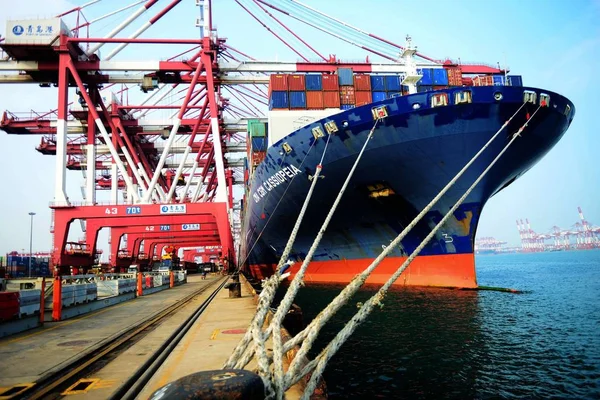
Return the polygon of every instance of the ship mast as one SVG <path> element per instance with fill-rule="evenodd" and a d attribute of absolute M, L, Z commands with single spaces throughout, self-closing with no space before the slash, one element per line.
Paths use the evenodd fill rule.
<path fill-rule="evenodd" d="M 404 60 L 404 62 L 406 69 L 406 73 L 405 77 L 401 83 L 402 85 L 406 85 L 408 88 L 409 94 L 417 93 L 417 84 L 421 77 L 418 73 L 416 63 L 413 56 L 417 53 L 416 48 L 412 46 L 412 39 L 409 34 L 406 37 L 406 46 L 403 50 L 400 57 Z"/>

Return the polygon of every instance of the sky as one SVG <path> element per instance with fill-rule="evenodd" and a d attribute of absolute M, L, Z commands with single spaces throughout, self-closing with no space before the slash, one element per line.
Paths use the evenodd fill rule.
<path fill-rule="evenodd" d="M 576 106 L 575 119 L 563 139 L 537 164 L 509 187 L 490 199 L 483 211 L 477 237 L 492 236 L 511 245 L 520 244 L 515 220 L 528 218 L 537 233 L 547 233 L 555 224 L 567 230 L 579 220 L 576 207 L 581 206 L 588 221 L 600 226 L 600 171 L 598 164 L 600 137 L 597 132 L 598 98 L 600 68 L 600 0 L 505 0 L 496 2 L 477 0 L 379 0 L 375 2 L 352 0 L 305 0 L 304 3 L 361 29 L 400 44 L 409 33 L 420 51 L 437 59 L 447 57 L 469 61 L 508 65 L 512 74 L 522 75 L 524 84 L 556 92 L 568 97 Z M 29 212 L 34 212 L 33 251 L 48 251 L 51 247 L 49 204 L 54 196 L 54 157 L 42 155 L 35 150 L 41 138 L 10 135 L 0 130 L 0 158 L 4 172 L 0 202 L 0 255 L 13 250 L 21 251 L 29 248 Z M 219 36 L 226 38 L 228 44 L 258 59 L 296 61 L 300 58 L 283 45 L 232 0 L 220 0 L 214 4 L 213 20 Z M 35 85 L 0 85 L 0 112 L 7 110 L 14 112 L 47 111 L 57 106 L 56 88 L 40 88 Z M 198 9 L 192 0 L 185 0 L 141 36 L 151 38 L 198 38 L 198 30 L 195 26 Z M 88 1 L 40 0 L 11 2 L 11 7 L 0 7 L 0 34 L 4 35 L 6 19 L 49 17 Z M 280 16 L 281 20 L 324 55 L 333 54 L 344 60 L 364 60 L 368 52 Z M 184 47 L 137 45 L 129 47 L 113 60 L 146 60 L 167 59 Z M 134 1 L 104 0 L 82 11 L 89 21 Z M 92 25 L 91 36 L 102 37 L 132 12 L 126 11 Z M 82 175 L 78 170 L 67 173 L 67 193 L 72 200 L 81 199 Z M 126 37 L 168 4 L 168 0 L 161 1 L 118 37 Z M 107 233 L 104 229 L 99 238 L 100 247 L 106 249 Z M 75 223 L 71 239 L 83 236 Z M 132 91 L 130 101 L 143 98 Z M 371 53 L 370 61 L 384 61 Z M 73 18 L 66 18 L 68 25 L 73 27 Z M 105 55 L 110 49 L 108 45 L 100 53 Z M 241 2 L 256 11 L 247 0 Z M 105 192 L 98 200 L 108 199 Z"/>

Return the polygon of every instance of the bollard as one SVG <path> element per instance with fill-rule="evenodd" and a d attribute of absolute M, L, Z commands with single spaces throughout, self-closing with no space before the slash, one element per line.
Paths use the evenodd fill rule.
<path fill-rule="evenodd" d="M 143 281 L 142 283 L 143 276 L 142 272 L 137 272 L 137 295 L 138 297 L 143 296 Z"/>
<path fill-rule="evenodd" d="M 52 321 L 60 321 L 62 317 L 62 283 L 61 276 L 56 276 L 54 280 L 53 289 L 53 298 Z"/>
<path fill-rule="evenodd" d="M 229 291 L 229 298 L 240 298 L 241 296 L 241 284 L 240 282 L 230 281 L 225 287 L 230 290 Z"/>
<path fill-rule="evenodd" d="M 231 400 L 235 399 L 254 400 L 265 399 L 264 386 L 262 379 L 255 373 L 245 370 L 231 370 L 215 370 L 198 372 L 184 377 L 174 381 L 164 386 L 153 393 L 150 397 L 151 400 L 170 400 L 181 399 L 194 400 L 198 399 L 215 400 Z"/>
<path fill-rule="evenodd" d="M 45 288 L 46 284 L 45 277 L 43 277 L 42 280 L 41 284 L 40 303 L 40 311 L 39 309 L 40 317 L 40 325 L 43 325 L 44 323 L 45 300 Z"/>

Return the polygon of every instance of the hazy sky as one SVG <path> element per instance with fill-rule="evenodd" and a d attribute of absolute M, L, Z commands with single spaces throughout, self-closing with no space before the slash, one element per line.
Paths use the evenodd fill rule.
<path fill-rule="evenodd" d="M 573 101 L 577 110 L 575 120 L 565 136 L 549 154 L 525 175 L 488 202 L 481 220 L 477 236 L 493 236 L 512 245 L 520 243 L 515 220 L 529 218 L 533 229 L 539 233 L 548 232 L 554 224 L 567 229 L 578 221 L 577 206 L 581 206 L 588 221 L 600 226 L 600 170 L 598 166 L 600 138 L 596 131 L 600 81 L 600 1 L 522 0 L 486 1 L 421 0 L 417 1 L 391 0 L 366 1 L 350 0 L 328 1 L 304 0 L 307 4 L 369 32 L 401 44 L 409 33 L 421 52 L 436 58 L 450 57 L 468 61 L 508 64 L 513 74 L 523 75 L 524 84 L 557 92 Z M 33 242 L 34 252 L 51 249 L 49 204 L 54 196 L 54 157 L 42 155 L 35 150 L 41 138 L 11 135 L 0 131 L 0 158 L 4 172 L 0 201 L 2 212 L 0 219 L 0 254 L 29 248 L 29 211 L 35 211 Z M 259 59 L 295 61 L 299 58 L 261 27 L 232 0 L 219 0 L 215 6 L 214 21 L 220 37 L 226 37 L 230 45 Z M 7 109 L 12 112 L 47 111 L 56 107 L 56 89 L 22 85 L 0 85 L 0 112 Z M 198 37 L 198 31 L 194 24 L 199 11 L 192 0 L 186 0 L 146 32 L 142 37 Z M 6 19 L 48 17 L 89 1 L 37 0 L 22 0 L 0 8 L 0 32 L 4 36 Z M 288 25 L 324 54 L 335 54 L 344 60 L 364 60 L 364 51 L 291 21 Z M 148 60 L 165 59 L 179 52 L 178 46 L 135 46 L 117 56 L 114 60 Z M 83 11 L 88 21 L 132 2 L 105 0 Z M 92 25 L 92 37 L 104 36 L 132 11 L 127 11 Z M 68 195 L 73 200 L 81 199 L 81 172 L 68 172 Z M 127 36 L 170 2 L 166 0 L 161 1 L 119 37 Z M 105 248 L 106 236 L 105 231 L 100 238 L 101 247 Z M 75 231 L 71 238 L 76 239 L 82 234 Z M 72 28 L 74 20 L 66 19 Z M 371 60 L 378 60 L 377 56 L 370 55 Z M 106 54 L 110 46 L 100 52 Z M 105 192 L 99 199 L 107 199 Z"/>

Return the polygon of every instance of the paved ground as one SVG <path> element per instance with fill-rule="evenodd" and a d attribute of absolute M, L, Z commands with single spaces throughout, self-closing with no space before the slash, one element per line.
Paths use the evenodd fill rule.
<path fill-rule="evenodd" d="M 12 387 L 13 385 L 30 383 L 67 363 L 76 356 L 116 333 L 126 330 L 164 308 L 180 300 L 202 287 L 216 283 L 216 277 L 201 281 L 199 276 L 192 275 L 188 279 L 188 283 L 166 290 L 122 303 L 76 318 L 59 322 L 46 323 L 44 327 L 6 338 L 0 340 L 0 388 Z"/>

